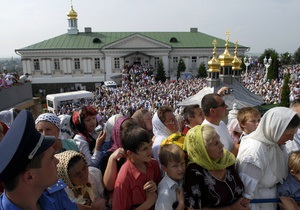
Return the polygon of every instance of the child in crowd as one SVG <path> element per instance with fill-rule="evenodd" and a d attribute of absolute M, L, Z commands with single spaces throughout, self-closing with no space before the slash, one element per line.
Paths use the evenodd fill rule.
<path fill-rule="evenodd" d="M 138 126 L 134 126 L 128 130 L 122 139 L 122 146 L 127 156 L 127 160 L 122 166 L 117 176 L 114 187 L 112 209 L 115 210 L 128 210 L 133 209 L 138 210 L 153 209 L 157 198 L 157 185 L 161 179 L 161 172 L 158 163 L 158 161 L 152 158 L 152 144 L 151 137 L 148 131 Z"/>
<path fill-rule="evenodd" d="M 102 184 L 102 176 L 101 172 L 98 168 L 92 167 L 93 166 L 88 167 L 87 162 L 83 154 L 72 150 L 70 150 L 54 155 L 59 161 L 57 168 L 59 178 L 63 179 L 63 181 L 67 184 L 67 188 L 65 190 L 72 201 L 81 204 L 90 206 L 96 199 L 103 199 L 103 192 L 104 188 Z"/>
<path fill-rule="evenodd" d="M 289 173 L 287 178 L 283 183 L 278 185 L 278 194 L 279 196 L 294 197 L 300 197 L 300 151 L 295 151 L 290 154 L 288 163 Z"/>
<path fill-rule="evenodd" d="M 158 198 L 155 205 L 155 209 L 158 210 L 165 209 L 169 209 L 184 210 L 185 207 L 184 202 L 184 196 L 182 187 L 185 170 L 186 165 L 185 164 L 185 154 L 183 150 L 179 146 L 175 144 L 167 144 L 160 147 L 159 156 L 162 170 L 166 173 L 158 186 Z"/>
<path fill-rule="evenodd" d="M 257 127 L 260 121 L 261 117 L 261 116 L 260 112 L 256 109 L 252 107 L 244 107 L 239 110 L 237 114 L 237 118 L 241 129 L 242 129 L 243 132 L 240 137 L 240 142 L 242 138 L 242 137 L 247 135 L 254 131 Z"/>

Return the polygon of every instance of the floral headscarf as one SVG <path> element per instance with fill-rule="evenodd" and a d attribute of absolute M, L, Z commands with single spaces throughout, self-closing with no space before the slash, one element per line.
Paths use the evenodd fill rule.
<path fill-rule="evenodd" d="M 212 127 L 209 125 L 197 125 L 189 130 L 185 139 L 183 147 L 184 149 L 187 153 L 189 162 L 188 163 L 188 164 L 195 163 L 208 170 L 222 170 L 234 164 L 235 164 L 236 160 L 234 155 L 230 152 L 228 150 L 224 149 L 224 153 L 223 157 L 217 160 L 214 160 L 209 157 L 206 147 L 204 142 L 202 133 L 205 126 L 209 126 Z"/>
<path fill-rule="evenodd" d="M 76 198 L 71 198 L 76 202 L 76 200 L 77 196 L 79 200 L 82 197 L 87 193 L 89 197 L 93 202 L 95 198 L 95 195 L 92 188 L 92 187 L 90 183 L 88 183 L 84 186 L 74 186 L 69 176 L 68 170 L 68 166 L 71 159 L 77 156 L 81 157 L 87 166 L 87 162 L 84 155 L 81 153 L 72 150 L 68 150 L 61 153 L 55 155 L 55 156 L 59 161 L 57 168 L 59 178 L 60 178 L 67 184 L 68 188 L 72 190 Z"/>

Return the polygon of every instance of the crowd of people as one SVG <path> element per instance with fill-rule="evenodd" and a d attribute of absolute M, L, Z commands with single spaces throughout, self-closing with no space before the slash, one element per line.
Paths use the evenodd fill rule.
<path fill-rule="evenodd" d="M 62 139 L 59 134 L 62 126 L 60 118 L 55 113 L 43 113 L 34 120 L 32 114 L 26 110 L 20 111 L 9 127 L 2 122 L 0 129 L 1 135 L 0 152 L 3 156 L 0 166 L 0 179 L 4 190 L 0 198 L 0 209 L 19 208 L 42 209 L 47 205 L 57 209 L 141 209 L 209 209 L 276 210 L 279 201 L 281 207 L 286 210 L 300 209 L 292 198 L 300 196 L 299 190 L 296 186 L 300 186 L 298 152 L 294 146 L 287 146 L 291 139 L 300 142 L 295 134 L 299 133 L 300 119 L 297 107 L 300 107 L 300 99 L 293 102 L 291 108 L 279 107 L 272 108 L 261 117 L 258 110 L 252 107 L 246 107 L 239 110 L 236 117 L 230 121 L 237 120 L 240 128 L 236 133 L 238 140 L 234 140 L 227 126 L 223 121 L 229 113 L 222 97 L 227 88 L 223 88 L 219 94 L 212 93 L 205 95 L 201 102 L 201 107 L 197 105 L 185 106 L 182 115 L 176 114 L 171 106 L 160 105 L 152 118 L 149 110 L 143 108 L 136 111 L 132 116 L 114 115 L 109 118 L 102 131 L 95 129 L 99 123 L 99 114 L 93 106 L 86 105 L 73 112 L 70 118 L 70 126 L 74 134 L 71 139 Z"/>
<path fill-rule="evenodd" d="M 262 117 L 257 109 L 250 107 L 241 108 L 226 124 L 223 120 L 227 118 L 229 111 L 223 98 L 228 88 L 224 87 L 217 93 L 205 94 L 200 105 L 192 105 L 180 108 L 176 106 L 178 102 L 195 93 L 205 86 L 205 79 L 199 79 L 159 82 L 154 85 L 151 80 L 141 79 L 148 74 L 141 71 L 141 76 L 137 78 L 132 76 L 122 87 L 114 89 L 104 89 L 100 88 L 95 91 L 95 100 L 69 105 L 68 120 L 71 131 L 68 138 L 62 135 L 65 130 L 65 122 L 58 115 L 67 113 L 43 113 L 35 119 L 29 111 L 23 110 L 15 114 L 9 113 L 12 123 L 0 122 L 0 176 L 1 184 L 0 209 L 77 209 L 110 209 L 114 210 L 147 209 L 201 209 L 276 210 L 279 204 L 285 210 L 299 210 L 298 204 L 292 199 L 300 196 L 300 174 L 299 154 L 300 144 L 300 100 L 295 92 L 290 92 L 294 99 L 290 108 L 276 107 L 268 110 Z M 277 81 L 265 81 L 263 87 L 269 88 L 282 83 L 281 79 Z M 256 80 L 249 80 L 245 74 L 242 79 L 254 90 Z M 292 81 L 290 89 L 295 89 L 298 81 Z M 297 66 L 282 72 L 298 71 Z M 259 72 L 253 73 L 263 80 Z"/>
<path fill-rule="evenodd" d="M 20 85 L 26 82 L 30 82 L 29 78 L 28 80 L 29 74 L 27 73 L 25 74 L 20 76 L 18 73 L 19 72 L 10 73 L 6 70 L 4 70 L 3 73 L 0 70 L 0 90 L 4 88 L 8 88 L 15 85 Z"/>
<path fill-rule="evenodd" d="M 110 116 L 117 114 L 121 114 L 125 116 L 130 116 L 137 110 L 141 108 L 147 108 L 153 115 L 161 105 L 172 107 L 178 115 L 181 111 L 178 103 L 197 93 L 206 86 L 206 78 L 195 78 L 188 80 L 171 81 L 167 79 L 165 83 L 155 81 L 152 76 L 152 71 L 145 67 L 132 66 L 132 68 L 123 70 L 123 75 L 122 86 L 115 88 L 105 88 L 99 87 L 94 92 L 95 96 L 95 100 L 87 100 L 80 103 L 65 103 L 56 113 L 57 115 L 64 114 L 70 114 L 79 107 L 88 104 L 96 108 L 103 119 L 103 122 L 106 122 Z M 280 76 L 278 80 L 266 80 L 262 69 L 253 67 L 247 74 L 241 74 L 241 81 L 247 89 L 263 98 L 266 104 L 276 104 L 280 103 L 281 91 L 284 81 L 284 77 L 287 73 L 299 75 L 300 67 L 299 65 L 293 65 L 295 66 L 283 68 L 280 72 Z M 299 98 L 300 88 L 300 83 L 298 79 L 290 81 L 290 101 Z M 135 73 L 140 76 L 134 77 Z"/>

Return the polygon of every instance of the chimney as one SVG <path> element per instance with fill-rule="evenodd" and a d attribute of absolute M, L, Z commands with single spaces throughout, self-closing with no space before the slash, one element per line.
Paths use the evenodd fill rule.
<path fill-rule="evenodd" d="M 84 29 L 85 33 L 91 33 L 92 32 L 92 28 L 90 27 L 85 27 Z"/>
<path fill-rule="evenodd" d="M 198 32 L 198 28 L 190 28 L 190 32 Z"/>

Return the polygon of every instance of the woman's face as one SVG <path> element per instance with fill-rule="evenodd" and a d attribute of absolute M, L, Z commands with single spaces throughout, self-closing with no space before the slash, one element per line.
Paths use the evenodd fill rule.
<path fill-rule="evenodd" d="M 68 174 L 71 181 L 74 186 L 78 186 L 87 184 L 88 180 L 88 174 L 89 176 L 88 168 L 87 164 L 82 159 L 78 162 L 72 167 L 68 170 Z"/>
<path fill-rule="evenodd" d="M 179 128 L 178 122 L 175 116 L 172 112 L 166 112 L 165 115 L 165 120 L 164 125 L 172 132 L 174 132 L 172 133 L 178 132 Z"/>
<path fill-rule="evenodd" d="M 277 143 L 280 145 L 286 144 L 285 143 L 289 140 L 293 140 L 294 138 L 294 134 L 297 132 L 298 128 L 292 128 L 290 129 L 286 129 L 280 138 Z"/>
<path fill-rule="evenodd" d="M 206 147 L 207 151 L 208 154 L 211 159 L 218 159 L 223 157 L 224 151 L 223 153 L 223 148 L 224 146 L 220 140 L 220 138 L 218 134 L 217 133 L 209 143 L 208 143 Z"/>
<path fill-rule="evenodd" d="M 85 128 L 87 131 L 88 132 L 93 132 L 95 129 L 97 124 L 96 121 L 96 115 L 92 116 L 87 116 L 84 118 L 84 122 Z"/>
<path fill-rule="evenodd" d="M 153 127 L 152 122 L 152 118 L 150 112 L 146 112 L 148 113 L 144 114 L 143 118 L 146 128 L 146 130 L 151 131 L 152 131 Z"/>
<path fill-rule="evenodd" d="M 57 151 L 61 149 L 62 148 L 62 144 L 60 140 L 59 141 L 59 136 L 60 130 L 54 124 L 47 121 L 41 121 L 36 124 L 36 130 L 42 134 L 46 136 L 54 136 L 56 138 L 55 142 L 52 147 Z"/>

